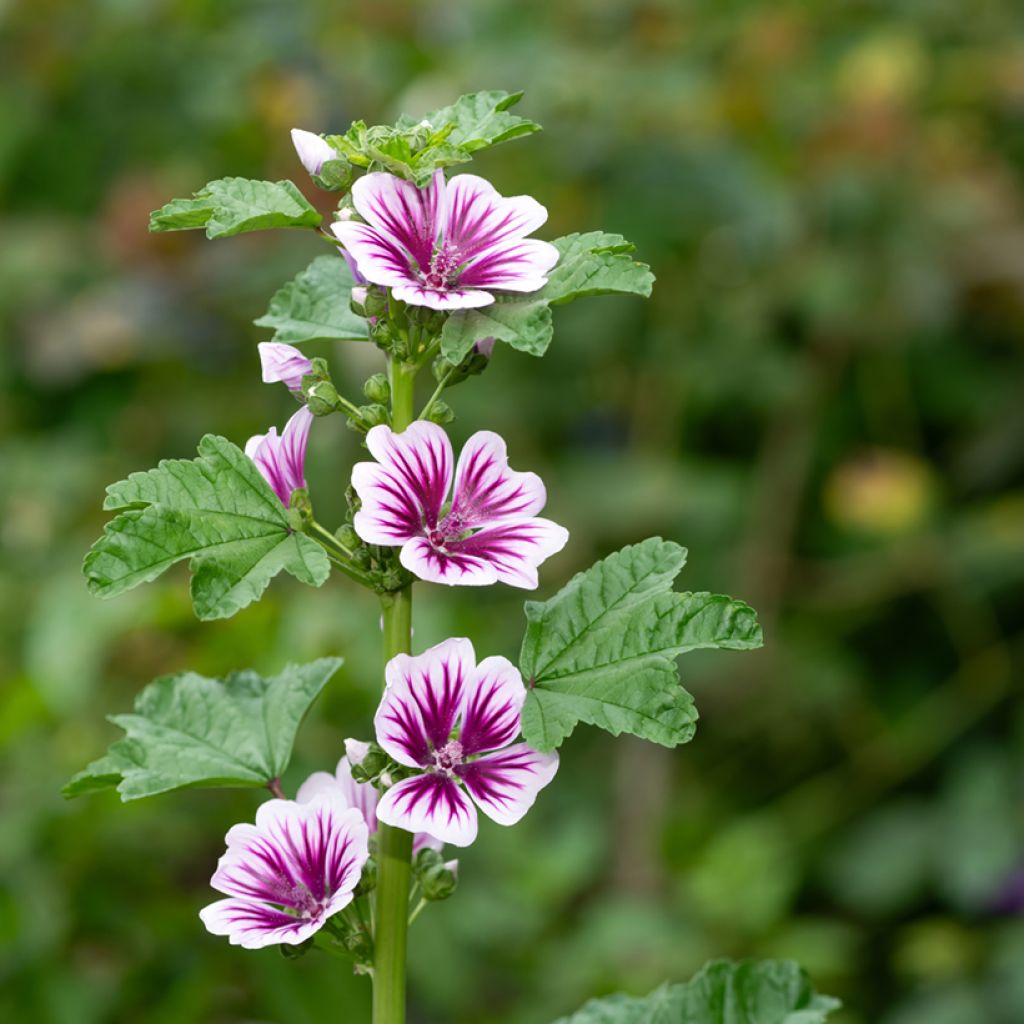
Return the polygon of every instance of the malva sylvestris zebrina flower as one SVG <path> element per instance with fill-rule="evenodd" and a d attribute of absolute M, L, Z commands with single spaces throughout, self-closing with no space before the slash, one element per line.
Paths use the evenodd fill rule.
<path fill-rule="evenodd" d="M 314 417 L 304 405 L 291 417 L 279 437 L 276 427 L 271 427 L 268 433 L 251 437 L 245 447 L 245 454 L 252 460 L 284 505 L 289 506 L 293 491 L 306 488 L 304 468 L 309 431 Z"/>
<path fill-rule="evenodd" d="M 261 364 L 263 383 L 283 382 L 290 391 L 302 392 L 302 378 L 312 372 L 312 361 L 298 349 L 288 344 L 277 342 L 262 342 L 257 345 Z"/>
<path fill-rule="evenodd" d="M 523 743 L 511 743 L 519 735 L 526 690 L 518 670 L 504 657 L 490 657 L 477 664 L 473 647 L 468 638 L 450 639 L 417 656 L 399 654 L 386 665 L 386 689 L 374 720 L 378 744 L 393 758 L 417 773 L 396 783 L 384 793 L 376 809 L 380 821 L 412 832 L 426 832 L 442 842 L 464 847 L 473 842 L 478 831 L 477 807 L 498 824 L 511 825 L 519 821 L 534 802 L 539 791 L 551 781 L 558 767 L 558 753 L 541 754 Z"/>
<path fill-rule="evenodd" d="M 449 507 L 447 500 L 452 484 L 453 449 L 445 431 L 436 424 L 419 420 L 399 434 L 383 424 L 370 429 L 365 443 L 377 462 L 362 462 L 353 467 L 352 483 L 362 504 L 352 523 L 358 535 L 369 544 L 401 546 L 400 563 L 422 580 L 453 585 L 488 585 L 499 581 L 529 590 L 538 586 L 537 567 L 549 556 L 561 550 L 569 539 L 567 529 L 537 515 L 547 501 L 544 485 L 536 474 L 511 471 L 503 438 L 485 430 L 471 435 L 462 451 L 454 475 L 454 494 Z"/>
<path fill-rule="evenodd" d="M 296 128 L 291 130 L 291 139 L 297 154 L 306 171 L 312 176 L 319 175 L 325 162 L 338 158 L 338 154 L 322 137 L 312 132 Z"/>
<path fill-rule="evenodd" d="M 529 196 L 502 197 L 487 180 L 471 174 L 455 175 L 448 181 L 439 169 L 425 189 L 387 172 L 368 173 L 354 183 L 351 194 L 355 210 L 365 223 L 342 219 L 331 226 L 334 234 L 357 263 L 360 274 L 369 281 L 391 289 L 395 298 L 410 304 L 445 310 L 488 306 L 496 300 L 492 290 L 526 293 L 537 291 L 547 283 L 547 274 L 558 261 L 559 251 L 550 243 L 525 237 L 546 222 L 547 210 Z"/>
<path fill-rule="evenodd" d="M 324 771 L 314 772 L 298 789 L 295 800 L 300 803 L 307 803 L 322 793 L 329 793 L 349 807 L 354 807 L 362 814 L 371 835 L 377 831 L 377 821 L 376 810 L 380 797 L 379 791 L 370 783 L 361 783 L 353 779 L 348 757 L 344 756 L 339 761 L 334 775 Z M 413 848 L 414 853 L 425 847 L 440 850 L 443 843 L 422 832 L 414 835 Z M 346 746 L 355 745 L 355 741 L 347 741 Z"/>
<path fill-rule="evenodd" d="M 227 848 L 211 880 L 211 886 L 230 897 L 206 906 L 199 915 L 210 933 L 229 936 L 230 943 L 252 949 L 278 943 L 295 944 L 305 941 L 332 916 L 350 903 L 368 855 L 368 829 L 361 812 L 332 792 L 320 792 L 307 803 L 281 799 L 268 800 L 258 808 L 255 823 L 234 825 L 226 835 Z"/>

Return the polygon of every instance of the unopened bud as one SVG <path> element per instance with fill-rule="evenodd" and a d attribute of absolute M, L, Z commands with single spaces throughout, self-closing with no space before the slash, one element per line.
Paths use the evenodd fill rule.
<path fill-rule="evenodd" d="M 338 539 L 347 549 L 353 550 L 361 545 L 361 539 L 352 526 L 348 524 L 344 524 L 335 531 L 335 535 Z"/>
<path fill-rule="evenodd" d="M 387 409 L 383 404 L 376 403 L 359 407 L 360 420 L 366 427 L 370 427 L 386 423 L 388 419 L 388 413 Z"/>
<path fill-rule="evenodd" d="M 429 412 L 428 419 L 432 422 L 440 425 L 444 425 L 450 423 L 455 419 L 455 415 L 452 409 L 444 401 L 437 401 L 433 405 Z"/>
<path fill-rule="evenodd" d="M 367 748 L 358 761 L 353 761 L 349 755 L 350 770 L 354 780 L 358 782 L 368 782 L 378 777 L 389 762 L 386 753 L 380 748 L 373 744 L 358 744 L 358 741 L 346 741 L 346 756 L 349 752 L 349 744 L 363 746 Z"/>
<path fill-rule="evenodd" d="M 446 899 L 453 894 L 458 885 L 457 871 L 450 868 L 449 862 L 436 865 L 423 872 L 420 877 L 420 881 L 423 897 L 429 901 L 437 901 Z"/>
<path fill-rule="evenodd" d="M 336 411 L 339 405 L 339 395 L 331 381 L 317 380 L 307 387 L 303 382 L 309 411 L 315 416 L 324 416 Z"/>
<path fill-rule="evenodd" d="M 340 159 L 336 157 L 327 160 L 322 164 L 318 173 L 312 175 L 314 183 L 319 187 L 327 191 L 342 191 L 348 189 L 352 182 L 353 176 L 353 168 L 346 160 Z"/>
<path fill-rule="evenodd" d="M 387 376 L 383 373 L 378 372 L 369 378 L 363 385 L 363 392 L 366 397 L 372 401 L 378 403 L 386 403 L 390 395 L 390 388 Z"/>
<path fill-rule="evenodd" d="M 368 286 L 366 296 L 362 303 L 367 316 L 380 317 L 387 313 L 388 305 L 387 293 L 384 289 L 378 286 Z"/>

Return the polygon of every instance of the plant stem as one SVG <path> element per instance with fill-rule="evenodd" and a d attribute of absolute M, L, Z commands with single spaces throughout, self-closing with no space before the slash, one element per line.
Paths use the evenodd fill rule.
<path fill-rule="evenodd" d="M 448 382 L 454 373 L 458 368 L 458 366 L 452 366 L 445 374 L 439 382 L 434 392 L 420 413 L 418 419 L 422 420 L 428 417 L 433 407 L 447 386 Z"/>
<path fill-rule="evenodd" d="M 378 875 L 376 891 L 374 962 L 373 1024 L 405 1024 L 405 978 L 411 868 L 412 833 L 380 823 L 378 831 Z M 397 654 L 411 652 L 412 604 L 411 587 L 382 596 L 385 663 Z M 413 421 L 415 368 L 391 359 L 388 366 L 391 391 L 391 429 L 401 432 Z"/>

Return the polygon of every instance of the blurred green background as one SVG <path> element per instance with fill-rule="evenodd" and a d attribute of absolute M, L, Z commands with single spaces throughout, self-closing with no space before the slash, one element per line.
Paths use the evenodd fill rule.
<path fill-rule="evenodd" d="M 846 1000 L 841 1024 L 1011 1024 L 1024 1020 L 1024 720 L 1017 695 L 1024 620 L 1024 37 L 1012 1 L 690 2 L 271 3 L 234 0 L 0 1 L 0 431 L 0 814 L 0 1019 L 62 1024 L 365 1020 L 370 986 L 319 954 L 288 963 L 276 951 L 242 952 L 203 932 L 196 915 L 229 824 L 252 817 L 258 793 L 200 790 L 122 807 L 111 793 L 66 803 L 58 788 L 118 734 L 102 715 L 124 709 L 152 676 L 187 667 L 209 674 L 342 653 L 348 662 L 304 727 L 286 786 L 335 761 L 344 735 L 366 736 L 379 685 L 375 602 L 339 579 L 318 592 L 276 581 L 265 600 L 224 623 L 196 623 L 182 572 L 106 604 L 86 595 L 79 560 L 102 526 L 102 487 L 165 456 L 188 456 L 207 430 L 243 441 L 293 408 L 283 388 L 260 385 L 254 326 L 272 291 L 322 250 L 306 233 L 273 232 L 208 243 L 200 235 L 148 236 L 148 211 L 219 176 L 291 177 L 315 195 L 288 142 L 293 125 L 324 132 L 428 110 L 476 88 L 527 89 L 522 111 L 547 131 L 489 152 L 472 166 L 506 193 L 530 192 L 551 211 L 543 237 L 598 228 L 625 233 L 659 276 L 653 300 L 591 299 L 558 311 L 556 342 L 543 362 L 501 347 L 484 377 L 451 393 L 456 441 L 485 425 L 508 435 L 514 464 L 545 476 L 551 516 L 572 530 L 570 548 L 543 567 L 541 597 L 608 550 L 658 532 L 691 548 L 683 586 L 734 593 L 759 609 L 767 643 L 757 654 L 688 655 L 682 670 L 703 714 L 695 742 L 671 752 L 580 728 L 564 749 L 562 772 L 519 828 L 490 826 L 464 855 L 458 896 L 423 915 L 413 929 L 411 997 L 417 1024 L 544 1024 L 593 995 L 684 978 L 712 955 L 797 957 L 821 988 Z M 515 655 L 523 624 L 519 592 L 432 590 L 417 605 L 417 645 L 468 633 L 482 652 Z M 336 416 L 315 427 L 309 475 L 321 520 L 335 523 L 357 442 Z M 372 352 L 320 346 L 352 389 L 376 366 Z"/>

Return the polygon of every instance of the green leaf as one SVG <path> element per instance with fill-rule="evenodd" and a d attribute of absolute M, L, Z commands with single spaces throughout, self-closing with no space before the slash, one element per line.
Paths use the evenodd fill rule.
<path fill-rule="evenodd" d="M 443 326 L 441 336 L 441 353 L 450 363 L 457 364 L 469 353 L 475 342 L 490 337 L 503 341 L 520 350 L 536 356 L 543 355 L 551 341 L 553 333 L 552 314 L 546 302 L 528 299 L 524 301 L 500 301 L 480 309 L 459 310 L 451 314 Z"/>
<path fill-rule="evenodd" d="M 291 281 L 278 290 L 272 298 L 267 313 L 255 321 L 256 326 L 273 328 L 273 341 L 295 344 L 321 339 L 366 340 L 368 336 L 367 322 L 350 310 L 351 290 L 356 282 L 346 261 L 342 257 L 334 255 L 321 255 Z"/>
<path fill-rule="evenodd" d="M 685 562 L 686 550 L 676 544 L 653 538 L 614 553 L 578 575 L 548 602 L 526 602 L 525 609 L 528 623 L 520 658 L 521 671 L 530 688 L 523 712 L 523 734 L 528 743 L 543 751 L 559 746 L 581 720 L 616 735 L 627 732 L 669 747 L 691 740 L 697 715 L 692 698 L 680 685 L 674 658 L 698 647 L 743 650 L 759 647 L 763 640 L 754 612 L 745 604 L 717 594 L 672 592 L 672 584 Z"/>
<path fill-rule="evenodd" d="M 207 237 L 211 239 L 231 236 L 245 232 L 280 227 L 307 227 L 319 225 L 321 216 L 291 181 L 268 182 L 238 178 L 225 178 L 210 182 L 190 199 L 175 199 L 150 215 L 149 231 L 157 232 L 199 228 L 205 226 Z"/>
<path fill-rule="evenodd" d="M 450 146 L 459 147 L 470 153 L 539 131 L 542 127 L 534 122 L 508 112 L 523 98 L 523 92 L 483 91 L 464 95 L 450 105 L 428 113 L 423 119 L 436 129 L 452 126 L 446 140 Z"/>
<path fill-rule="evenodd" d="M 325 551 L 307 535 L 291 531 L 287 511 L 254 465 L 241 450 L 224 438 L 207 434 L 199 444 L 199 458 L 192 460 L 163 460 L 156 469 L 138 473 L 108 488 L 104 508 L 119 511 L 86 557 L 83 568 L 91 591 L 102 597 L 111 597 L 154 579 L 178 561 L 191 558 L 193 606 L 201 620 L 228 617 L 260 597 L 272 578 L 283 569 L 308 585 L 321 586 L 331 569 Z"/>
<path fill-rule="evenodd" d="M 621 995 L 591 1001 L 572 1016 L 560 1019 L 556 1024 L 824 1024 L 830 1013 L 841 1005 L 837 999 L 816 994 L 798 965 L 788 961 L 747 961 L 736 963 L 722 960 L 710 963 L 688 983 L 664 985 L 647 996 L 638 998 Z"/>
<path fill-rule="evenodd" d="M 302 666 L 289 665 L 279 675 L 266 679 L 250 671 L 234 673 L 223 680 L 210 679 L 188 671 L 161 678 L 147 686 L 136 699 L 133 714 L 110 716 L 109 720 L 124 730 L 127 736 L 112 744 L 107 754 L 76 775 L 63 790 L 67 797 L 116 786 L 124 802 L 176 789 L 201 786 L 261 786 L 281 777 L 288 765 L 297 729 L 313 701 L 343 662 L 341 658 L 327 658 Z"/>
<path fill-rule="evenodd" d="M 583 234 L 576 233 L 554 240 L 552 244 L 560 250 L 560 259 L 548 276 L 548 284 L 535 296 L 554 305 L 566 303 L 582 296 L 616 293 L 650 296 L 655 278 L 648 266 L 633 259 L 631 254 L 635 248 L 621 236 L 599 232 L 590 232 Z"/>

